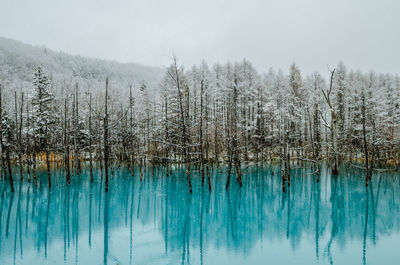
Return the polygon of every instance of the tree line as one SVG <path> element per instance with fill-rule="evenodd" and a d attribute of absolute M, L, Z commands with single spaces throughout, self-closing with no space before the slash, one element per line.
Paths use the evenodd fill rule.
<path fill-rule="evenodd" d="M 330 162 L 332 174 L 339 174 L 341 163 L 365 169 L 365 183 L 367 187 L 373 171 L 398 170 L 400 154 L 400 77 L 396 75 L 348 71 L 342 62 L 334 69 L 329 69 L 327 81 L 318 71 L 304 77 L 295 63 L 290 66 L 289 73 L 271 70 L 260 74 L 247 59 L 240 62 L 209 65 L 205 62 L 186 70 L 174 56 L 171 65 L 165 69 L 165 74 L 156 92 L 152 91 L 143 82 L 138 89 L 129 87 L 129 97 L 120 97 L 119 87 L 113 87 L 112 80 L 106 79 L 102 88 L 91 90 L 80 83 L 67 80 L 56 82 L 40 67 L 35 68 L 32 80 L 32 88 L 9 91 L 4 83 L 0 84 L 0 119 L 1 177 L 8 180 L 13 191 L 13 178 L 18 177 L 38 184 L 37 174 L 38 166 L 46 167 L 49 187 L 51 189 L 51 169 L 53 165 L 64 166 L 66 183 L 70 183 L 73 176 L 81 172 L 84 164 L 90 167 L 90 180 L 94 181 L 93 167 L 99 167 L 107 192 L 110 171 L 117 167 L 127 167 L 133 176 L 138 173 L 141 180 L 148 164 L 163 165 L 167 177 L 172 172 L 172 165 L 178 164 L 185 167 L 189 191 L 192 192 L 191 171 L 199 172 L 202 185 L 212 189 L 210 171 L 224 163 L 228 167 L 226 185 L 228 190 L 233 175 L 242 187 L 242 170 L 251 163 L 262 167 L 266 163 L 277 162 L 281 164 L 282 191 L 290 186 L 290 174 L 292 165 L 312 165 L 316 179 L 319 182 L 319 166 L 324 160 Z"/>

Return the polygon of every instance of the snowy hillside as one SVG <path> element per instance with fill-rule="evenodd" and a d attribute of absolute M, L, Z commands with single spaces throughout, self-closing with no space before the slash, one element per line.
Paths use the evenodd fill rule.
<path fill-rule="evenodd" d="M 0 37 L 0 81 L 12 88 L 13 87 L 18 88 L 31 86 L 32 80 L 32 74 L 36 66 L 41 66 L 48 74 L 54 83 L 72 83 L 77 82 L 85 84 L 89 86 L 98 86 L 97 84 L 104 82 L 105 78 L 109 77 L 113 86 L 124 94 L 128 89 L 130 84 L 135 90 L 143 83 L 152 90 L 157 88 L 163 72 L 161 68 L 145 66 L 137 63 L 120 63 L 112 61 L 103 60 L 70 55 L 62 52 L 56 52 L 44 47 L 34 46 L 6 38 Z"/>

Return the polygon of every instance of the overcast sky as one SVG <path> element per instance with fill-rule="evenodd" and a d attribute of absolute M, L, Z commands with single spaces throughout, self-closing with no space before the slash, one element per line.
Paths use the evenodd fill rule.
<path fill-rule="evenodd" d="M 69 53 L 114 60 L 122 62 L 138 62 L 149 65 L 159 66 L 168 65 L 173 51 L 187 67 L 204 59 L 210 63 L 240 60 L 247 57 L 259 70 L 264 71 L 271 67 L 287 70 L 291 62 L 296 61 L 305 74 L 317 70 L 322 72 L 327 71 L 327 64 L 335 65 L 341 60 L 350 68 L 396 73 L 400 73 L 400 0 L 253 0 L 121 0 L 0 0 L 0 35 L 35 45 L 43 45 L 56 51 L 61 50 Z"/>

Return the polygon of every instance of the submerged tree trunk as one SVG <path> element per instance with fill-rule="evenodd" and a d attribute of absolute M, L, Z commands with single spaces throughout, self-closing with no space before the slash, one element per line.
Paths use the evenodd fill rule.
<path fill-rule="evenodd" d="M 36 164 L 36 151 L 34 146 L 32 155 L 33 157 L 33 175 L 34 183 L 37 188 L 38 185 L 37 179 Z"/>
<path fill-rule="evenodd" d="M 1 159 L 1 177 L 5 178 L 5 168 L 4 151 L 3 135 L 2 124 L 2 116 L 3 112 L 2 105 L 2 84 L 0 84 L 0 137 Z"/>
<path fill-rule="evenodd" d="M 109 184 L 109 176 L 108 167 L 109 153 L 108 134 L 108 89 L 109 81 L 107 77 L 106 79 L 106 83 L 105 102 L 105 107 L 104 126 L 104 157 L 105 177 L 105 191 L 108 192 Z"/>
<path fill-rule="evenodd" d="M 366 130 L 366 108 L 365 95 L 363 90 L 361 97 L 362 103 L 361 109 L 362 115 L 362 122 L 363 142 L 364 147 L 365 163 L 366 173 L 365 182 L 365 186 L 368 186 L 369 174 L 370 174 L 369 165 L 368 160 L 369 162 L 368 152 L 368 148 Z"/>
<path fill-rule="evenodd" d="M 204 83 L 202 79 L 201 81 L 201 87 L 200 106 L 200 125 L 199 132 L 200 144 L 199 142 L 200 148 L 200 155 L 201 173 L 201 185 L 204 186 L 205 182 L 205 173 L 204 162 L 203 143 L 203 101 L 204 87 Z"/>
<path fill-rule="evenodd" d="M 28 182 L 32 181 L 31 180 L 31 148 L 30 129 L 30 120 L 31 119 L 27 118 L 27 124 L 26 143 L 26 162 L 28 177 Z M 26 113 L 29 113 L 29 105 L 27 102 L 26 107 Z"/>
<path fill-rule="evenodd" d="M 49 189 L 51 189 L 51 179 L 50 168 L 49 153 L 49 147 L 47 142 L 46 145 L 46 164 L 47 168 L 48 182 Z"/>
<path fill-rule="evenodd" d="M 79 102 L 78 97 L 78 85 L 76 82 L 75 91 L 74 102 L 74 106 L 73 111 L 74 111 L 73 115 L 74 119 L 74 147 L 75 167 L 75 174 L 79 174 L 81 170 L 81 167 L 79 153 L 79 138 L 78 134 L 79 126 L 79 119 L 78 106 Z"/>
<path fill-rule="evenodd" d="M 178 96 L 180 113 L 180 120 L 181 124 L 180 125 L 182 130 L 183 136 L 183 143 L 184 155 L 186 170 L 186 174 L 189 188 L 189 192 L 192 193 L 192 187 L 190 175 L 189 154 L 189 135 L 187 131 L 187 126 L 188 126 L 186 118 L 182 93 L 181 88 L 181 82 L 179 73 L 177 65 L 176 59 L 174 56 L 174 68 L 176 80 L 175 79 L 178 92 Z M 187 115 L 189 114 L 188 112 Z"/>
<path fill-rule="evenodd" d="M 69 147 L 68 134 L 69 134 L 67 126 L 68 126 L 67 119 L 67 99 L 65 99 L 64 104 L 64 157 L 66 182 L 69 184 L 71 183 L 70 175 L 69 156 Z"/>
<path fill-rule="evenodd" d="M 90 94 L 89 99 L 89 154 L 90 172 L 90 181 L 93 182 L 93 170 L 92 145 L 92 94 Z"/>
<path fill-rule="evenodd" d="M 286 134 L 286 160 L 285 164 L 286 178 L 288 183 L 288 187 L 290 187 L 291 178 L 290 171 L 290 152 L 289 135 L 289 131 L 287 131 Z"/>
<path fill-rule="evenodd" d="M 332 117 L 331 116 L 332 122 L 332 128 L 333 138 L 332 136 L 333 142 L 332 141 L 333 150 L 334 154 L 333 155 L 334 159 L 333 160 L 332 174 L 334 175 L 338 175 L 338 166 L 339 156 L 338 152 L 337 129 L 337 121 L 336 117 L 335 112 L 332 111 L 331 113 Z"/>
<path fill-rule="evenodd" d="M 18 139 L 19 137 L 19 153 L 18 151 L 19 163 L 20 172 L 21 182 L 23 179 L 23 165 L 22 160 L 23 148 L 22 137 L 23 119 L 23 113 L 24 97 L 24 93 L 22 93 L 21 98 L 20 112 L 20 116 L 19 133 Z"/>
<path fill-rule="evenodd" d="M 237 125 L 238 121 L 237 112 L 238 94 L 237 87 L 237 80 L 235 77 L 235 81 L 233 95 L 233 129 L 234 131 L 232 135 L 233 139 L 232 141 L 233 145 L 234 159 L 234 164 L 236 169 L 237 179 L 238 182 L 240 187 L 242 187 L 241 168 L 240 162 L 239 151 L 237 142 L 238 134 L 238 130 Z"/>
<path fill-rule="evenodd" d="M 319 122 L 319 118 L 318 120 L 319 114 L 319 108 L 318 104 L 315 104 L 314 123 L 314 133 L 313 142 L 315 155 L 314 160 L 315 158 L 316 172 L 316 181 L 319 182 L 319 174 L 320 176 L 319 167 L 320 147 L 320 139 Z"/>
<path fill-rule="evenodd" d="M 330 127 L 332 138 L 331 136 L 332 140 L 333 158 L 332 172 L 333 176 L 338 174 L 338 169 L 339 153 L 337 139 L 337 121 L 336 114 L 331 102 L 330 96 L 332 91 L 333 79 L 335 71 L 335 69 L 334 68 L 331 72 L 330 82 L 329 89 L 326 94 L 326 92 L 322 89 L 323 95 L 330 109 L 331 115 L 331 127 Z"/>
<path fill-rule="evenodd" d="M 14 187 L 12 174 L 11 165 L 10 157 L 10 153 L 9 146 L 6 151 L 6 158 L 8 167 L 9 181 L 10 182 L 11 192 L 14 192 Z"/>

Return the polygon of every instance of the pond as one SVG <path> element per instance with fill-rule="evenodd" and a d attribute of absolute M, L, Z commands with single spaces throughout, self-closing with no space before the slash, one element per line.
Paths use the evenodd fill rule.
<path fill-rule="evenodd" d="M 399 175 L 388 173 L 374 173 L 369 186 L 365 188 L 363 171 L 351 168 L 341 168 L 339 176 L 330 176 L 328 166 L 322 165 L 320 182 L 316 182 L 309 168 L 293 168 L 290 188 L 282 193 L 279 165 L 269 165 L 261 169 L 251 165 L 243 169 L 243 187 L 232 180 L 228 191 L 225 190 L 226 167 L 215 168 L 211 172 L 212 191 L 202 186 L 198 170 L 192 172 L 193 194 L 189 194 L 184 168 L 174 168 L 171 175 L 166 177 L 163 167 L 148 167 L 141 182 L 137 171 L 134 177 L 125 169 L 116 170 L 110 178 L 110 188 L 108 193 L 104 193 L 104 185 L 99 172 L 95 171 L 95 181 L 91 184 L 87 171 L 75 176 L 69 186 L 65 184 L 63 170 L 52 173 L 53 187 L 49 192 L 45 171 L 39 175 L 39 185 L 37 189 L 32 182 L 15 182 L 15 192 L 11 193 L 7 181 L 1 180 L 0 188 L 0 264 L 219 264 L 396 264 L 400 259 L 400 188 Z"/>

